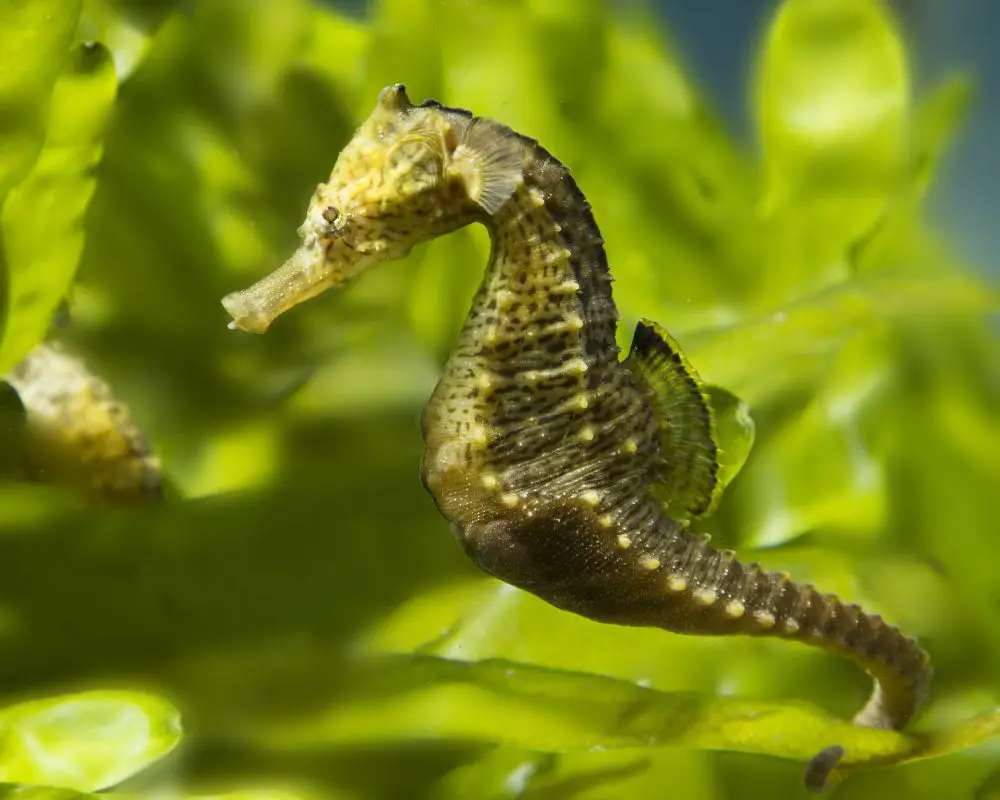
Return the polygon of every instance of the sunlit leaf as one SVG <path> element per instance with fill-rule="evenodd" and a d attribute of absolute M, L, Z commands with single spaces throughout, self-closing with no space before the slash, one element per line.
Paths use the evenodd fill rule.
<path fill-rule="evenodd" d="M 556 671 L 505 661 L 461 662 L 428 657 L 396 657 L 363 666 L 352 685 L 349 698 L 287 726 L 278 725 L 261 735 L 260 745 L 282 751 L 350 743 L 443 737 L 497 743 L 532 751 L 567 752 L 597 748 L 630 748 L 681 745 L 710 750 L 732 750 L 806 761 L 833 743 L 844 747 L 844 772 L 943 755 L 983 743 L 1000 734 L 1000 712 L 991 712 L 944 731 L 924 736 L 906 736 L 895 731 L 856 727 L 801 703 L 769 703 L 688 693 L 666 693 L 599 676 Z"/>
<path fill-rule="evenodd" d="M 902 43 L 881 0 L 785 0 L 773 21 L 765 42 L 756 88 L 756 116 L 774 194 L 787 196 L 880 190 L 897 179 L 907 160 L 906 136 L 909 95 L 909 77 Z"/>
<path fill-rule="evenodd" d="M 150 45 L 150 40 L 178 4 L 178 0 L 84 0 L 78 37 L 85 41 L 97 41 L 102 43 L 112 52 L 119 82 L 124 82 L 143 61 Z"/>
<path fill-rule="evenodd" d="M 995 311 L 1000 305 L 1000 293 L 976 279 L 960 275 L 928 276 L 889 272 L 843 283 L 807 297 L 778 311 L 714 330 L 695 331 L 685 335 L 686 349 L 692 362 L 707 382 L 728 387 L 754 406 L 770 395 L 777 394 L 803 382 L 813 382 L 828 369 L 830 359 L 846 341 L 875 326 L 903 318 L 939 319 L 943 317 L 981 315 Z"/>
<path fill-rule="evenodd" d="M 28 0 L 24 2 L 8 2 L 0 5 L 0 108 L 4 109 L 0 122 L 0 203 L 11 187 L 25 176 L 38 154 L 45 136 L 50 95 L 65 59 L 77 21 L 81 0 Z"/>
<path fill-rule="evenodd" d="M 2 210 L 3 253 L 8 284 L 6 325 L 0 351 L 0 374 L 5 373 L 46 334 L 51 318 L 69 290 L 82 251 L 84 237 L 83 218 L 95 187 L 94 170 L 102 154 L 102 141 L 116 93 L 116 80 L 110 54 L 101 45 L 79 45 L 55 86 L 44 148 L 28 177 L 11 191 Z"/>
<path fill-rule="evenodd" d="M 119 783 L 168 754 L 181 740 L 180 715 L 165 701 L 151 694 L 103 691 L 61 696 L 26 702 L 0 709 L 0 782 L 49 785 L 87 791 L 97 791 Z"/>
<path fill-rule="evenodd" d="M 887 380 L 880 373 L 882 351 L 876 338 L 860 336 L 840 347 L 825 384 L 805 409 L 767 441 L 756 455 L 753 472 L 742 486 L 741 502 L 746 513 L 744 535 L 753 547 L 773 546 L 810 531 L 835 530 L 874 535 L 884 523 L 886 512 L 886 481 L 880 455 L 862 429 L 861 419 Z"/>

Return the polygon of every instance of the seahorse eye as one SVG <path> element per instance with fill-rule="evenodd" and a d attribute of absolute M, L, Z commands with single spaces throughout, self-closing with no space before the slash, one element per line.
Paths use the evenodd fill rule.
<path fill-rule="evenodd" d="M 339 210 L 332 206 L 328 206 L 323 210 L 322 215 L 323 219 L 331 225 L 334 225 L 339 220 L 340 216 Z"/>

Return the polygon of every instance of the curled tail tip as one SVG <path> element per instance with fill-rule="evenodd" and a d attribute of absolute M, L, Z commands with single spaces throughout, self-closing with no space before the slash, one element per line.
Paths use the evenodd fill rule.
<path fill-rule="evenodd" d="M 840 776 L 836 768 L 846 753 L 841 745 L 834 745 L 824 749 L 810 760 L 807 765 L 804 776 L 805 789 L 813 794 L 823 794 L 827 792 L 840 782 Z"/>

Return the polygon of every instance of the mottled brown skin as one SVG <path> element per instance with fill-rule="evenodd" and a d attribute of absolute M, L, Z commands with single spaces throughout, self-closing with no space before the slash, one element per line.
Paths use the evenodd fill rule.
<path fill-rule="evenodd" d="M 484 223 L 493 241 L 489 264 L 463 329 L 426 410 L 422 426 L 426 447 L 421 466 L 422 480 L 470 556 L 482 569 L 563 609 L 606 623 L 657 627 L 688 634 L 775 636 L 824 647 L 855 661 L 876 678 L 875 692 L 854 720 L 859 725 L 900 729 L 917 713 L 931 675 L 926 653 L 900 631 L 856 607 L 753 564 L 746 566 L 670 517 L 652 492 L 672 454 L 660 451 L 659 416 L 648 385 L 619 355 L 615 340 L 617 316 L 603 241 L 586 200 L 564 166 L 536 143 L 497 123 L 431 103 L 413 107 L 401 86 L 385 89 L 375 111 L 341 155 L 328 183 L 319 187 L 302 230 L 303 248 L 280 270 L 251 289 L 225 298 L 236 327 L 260 331 L 290 305 L 345 280 L 376 260 L 399 257 L 416 244 L 473 222 Z"/>

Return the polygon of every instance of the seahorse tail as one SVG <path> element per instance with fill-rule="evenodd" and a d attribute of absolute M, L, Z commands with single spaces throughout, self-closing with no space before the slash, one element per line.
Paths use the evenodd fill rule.
<path fill-rule="evenodd" d="M 854 717 L 854 723 L 861 726 L 899 730 L 906 726 L 920 709 L 933 673 L 928 654 L 912 639 L 877 615 L 868 614 L 855 604 L 843 603 L 836 595 L 823 594 L 810 584 L 796 584 L 786 574 L 765 572 L 754 564 L 743 569 L 744 604 L 749 617 L 758 630 L 748 632 L 765 635 L 770 634 L 820 647 L 854 661 L 875 679 L 875 686 L 869 701 Z"/>
<path fill-rule="evenodd" d="M 902 730 L 917 713 L 924 701 L 933 672 L 928 655 L 915 641 L 877 615 L 867 614 L 858 605 L 845 603 L 833 595 L 823 594 L 810 584 L 795 584 L 787 574 L 764 571 L 759 564 L 742 565 L 731 551 L 718 551 L 708 545 L 708 535 L 676 538 L 666 585 L 674 599 L 667 628 L 705 634 L 739 634 L 780 637 L 820 647 L 854 661 L 875 679 L 874 689 L 866 705 L 853 717 L 854 724 L 866 727 Z M 822 792 L 845 751 L 837 744 L 820 751 L 808 764 L 805 781 L 808 790 Z"/>
<path fill-rule="evenodd" d="M 809 584 L 800 585 L 791 581 L 783 574 L 765 573 L 755 564 L 746 571 L 757 574 L 764 590 L 758 597 L 781 597 L 774 608 L 772 628 L 777 635 L 821 647 L 854 661 L 874 678 L 875 684 L 869 700 L 853 718 L 853 723 L 865 727 L 902 730 L 918 712 L 925 698 L 933 672 L 928 654 L 912 639 L 877 615 L 866 614 L 858 605 L 844 603 L 836 596 L 823 594 Z M 843 746 L 833 745 L 819 752 L 808 764 L 805 773 L 805 787 L 813 793 L 823 793 L 828 787 L 831 776 L 845 752 Z"/>
<path fill-rule="evenodd" d="M 932 674 L 928 655 L 916 642 L 877 615 L 870 615 L 856 605 L 845 603 L 833 595 L 823 594 L 810 584 L 797 584 L 787 574 L 764 571 L 759 564 L 742 565 L 731 551 L 720 551 L 710 546 L 708 535 L 675 537 L 665 560 L 668 594 L 673 595 L 667 628 L 707 634 L 738 634 L 779 637 L 817 646 L 854 661 L 875 678 L 876 685 L 869 701 L 855 717 L 853 723 L 868 727 L 901 729 L 916 715 L 925 697 Z"/>

